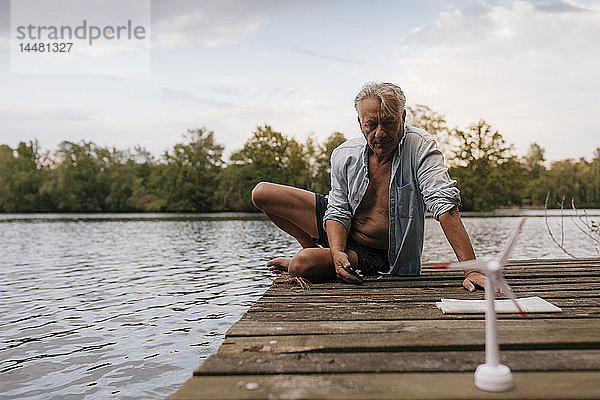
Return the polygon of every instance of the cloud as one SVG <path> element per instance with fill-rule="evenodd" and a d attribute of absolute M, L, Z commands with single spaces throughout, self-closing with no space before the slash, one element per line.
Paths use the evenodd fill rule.
<path fill-rule="evenodd" d="M 356 64 L 361 65 L 365 63 L 359 60 L 347 58 L 337 57 L 332 55 L 324 54 L 311 50 L 302 48 L 297 46 L 291 46 L 291 50 L 295 52 L 311 56 L 312 57 L 333 61 L 345 63 Z"/>
<path fill-rule="evenodd" d="M 209 11 L 203 10 L 196 10 L 190 14 L 174 16 L 163 20 L 154 25 L 155 32 L 154 43 L 159 47 L 167 47 L 187 46 L 199 43 L 206 47 L 217 47 L 225 45 L 234 44 L 242 38 L 256 33 L 260 25 L 264 22 L 265 18 L 259 15 L 251 15 L 245 16 L 237 14 L 237 18 L 217 20 L 213 20 L 213 16 Z"/>
<path fill-rule="evenodd" d="M 215 47 L 233 44 L 246 37 L 255 34 L 261 25 L 267 18 L 265 11 L 274 3 L 262 1 L 251 2 L 231 0 L 219 1 L 208 1 L 198 3 L 186 1 L 163 2 L 154 1 L 153 6 L 153 41 L 156 46 L 168 48 L 182 46 L 190 46 L 198 43 L 206 47 Z"/>
<path fill-rule="evenodd" d="M 71 108 L 42 108 L 28 108 L 4 105 L 0 104 L 0 125 L 7 125 L 11 123 L 17 124 L 22 122 L 25 119 L 29 120 L 33 114 L 39 119 L 49 122 L 53 122 L 64 121 L 77 123 L 80 122 L 89 122 L 95 120 L 88 113 L 82 110 Z"/>
<path fill-rule="evenodd" d="M 233 107 L 233 103 L 219 101 L 214 99 L 210 99 L 202 98 L 190 93 L 181 90 L 169 88 L 161 88 L 160 92 L 163 97 L 169 100 L 183 101 L 211 106 L 214 107 Z"/>
<path fill-rule="evenodd" d="M 102 125 L 103 121 L 97 118 L 91 113 L 81 109 L 53 107 L 33 107 L 17 105 L 0 104 L 0 144 L 6 144 L 10 146 L 16 146 L 19 141 L 38 139 L 45 148 L 53 149 L 63 140 L 97 139 L 107 136 L 107 129 Z"/>
<path fill-rule="evenodd" d="M 194 2 L 185 0 L 160 1 L 156 0 L 152 2 L 152 15 L 153 20 L 152 29 L 154 46 L 168 48 L 200 44 L 206 47 L 217 47 L 235 44 L 247 37 L 254 35 L 267 20 L 283 15 L 293 15 L 298 11 L 310 7 L 315 4 L 324 3 L 314 0 L 307 0 L 300 2 L 291 2 L 275 0 L 204 0 L 200 2 Z"/>
<path fill-rule="evenodd" d="M 199 82 L 210 91 L 218 95 L 231 96 L 239 94 L 243 85 L 248 81 L 240 76 L 232 75 L 225 75 L 223 76 L 206 76 L 199 78 Z"/>
<path fill-rule="evenodd" d="M 591 151 L 585 143 L 597 136 L 596 124 L 590 116 L 599 114 L 600 94 L 600 80 L 596 71 L 600 62 L 600 54 L 592 50 L 597 47 L 596 38 L 600 37 L 600 10 L 596 7 L 582 12 L 576 3 L 514 1 L 500 4 L 480 3 L 474 6 L 462 6 L 446 11 L 401 39 L 399 48 L 403 57 L 399 58 L 397 74 L 399 82 L 403 82 L 410 103 L 425 102 L 448 116 L 449 122 L 463 126 L 482 117 L 490 121 L 523 153 L 532 140 L 546 146 L 548 158 L 559 158 Z M 567 127 L 579 136 L 565 144 L 564 137 Z M 452 120 L 452 116 L 462 116 Z"/>
<path fill-rule="evenodd" d="M 555 0 L 537 0 L 532 2 L 535 9 L 540 11 L 553 13 L 584 12 L 588 10 L 576 4 L 571 4 L 565 1 Z"/>

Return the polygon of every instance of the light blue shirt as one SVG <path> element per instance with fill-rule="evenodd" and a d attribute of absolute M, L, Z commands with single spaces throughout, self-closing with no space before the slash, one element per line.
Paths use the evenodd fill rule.
<path fill-rule="evenodd" d="M 405 124 L 403 136 L 393 157 L 389 195 L 389 237 L 388 258 L 391 269 L 386 273 L 394 275 L 419 275 L 421 271 L 421 259 L 424 237 L 425 210 L 431 211 L 435 219 L 439 221 L 439 216 L 460 204 L 460 196 L 455 180 L 451 179 L 444 164 L 443 156 L 437 146 L 435 139 L 424 130 Z M 347 232 L 350 232 L 352 219 L 367 190 L 369 184 L 368 161 L 369 148 L 365 138 L 361 137 L 346 141 L 334 150 L 331 157 L 331 190 L 328 197 L 328 205 L 324 218 L 324 225 L 327 220 L 334 220 L 343 224 Z"/>

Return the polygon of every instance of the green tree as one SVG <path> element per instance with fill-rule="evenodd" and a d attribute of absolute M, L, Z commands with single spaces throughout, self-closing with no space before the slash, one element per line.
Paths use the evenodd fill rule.
<path fill-rule="evenodd" d="M 543 202 L 546 195 L 546 190 L 542 184 L 542 180 L 546 173 L 546 169 L 544 164 L 545 160 L 545 150 L 538 143 L 531 143 L 522 163 L 527 172 L 526 177 L 527 182 L 524 186 L 523 193 L 523 197 L 532 200 Z"/>
<path fill-rule="evenodd" d="M 450 171 L 451 176 L 458 181 L 463 203 L 463 210 L 488 210 L 505 205 L 508 201 L 501 200 L 497 194 L 485 190 L 486 185 L 490 189 L 496 185 L 492 180 L 504 175 L 504 169 L 498 170 L 492 175 L 493 171 L 507 161 L 515 160 L 511 152 L 512 146 L 507 144 L 501 134 L 485 121 L 481 120 L 471 125 L 468 130 L 464 131 L 454 128 L 450 134 L 456 139 L 456 146 L 451 150 L 454 166 Z M 510 196 L 502 194 L 507 200 Z"/>
<path fill-rule="evenodd" d="M 536 143 L 531 143 L 526 155 L 524 159 L 525 166 L 529 172 L 529 177 L 532 179 L 538 179 L 542 174 L 545 170 L 544 164 L 545 158 L 545 149 Z"/>
<path fill-rule="evenodd" d="M 171 150 L 164 153 L 164 163 L 153 170 L 149 180 L 149 185 L 155 197 L 149 207 L 155 207 L 160 204 L 160 211 L 211 211 L 215 205 L 215 193 L 218 186 L 217 179 L 223 165 L 222 156 L 224 147 L 215 142 L 214 132 L 201 128 L 193 130 L 189 130 L 185 136 L 185 143 L 177 143 Z"/>
<path fill-rule="evenodd" d="M 420 104 L 407 107 L 408 113 L 408 122 L 412 125 L 424 129 L 436 139 L 440 149 L 445 156 L 450 155 L 450 150 L 453 144 L 452 141 L 451 130 L 448 128 L 445 115 L 436 112 L 428 106 Z M 449 162 L 452 160 L 446 160 Z"/>
<path fill-rule="evenodd" d="M 258 126 L 252 136 L 245 144 L 243 149 L 231 155 L 232 161 L 250 166 L 255 179 L 262 180 L 269 180 L 279 183 L 306 188 L 310 179 L 309 172 L 302 145 L 292 138 L 288 138 L 281 133 L 273 130 L 270 125 Z"/>
<path fill-rule="evenodd" d="M 321 144 L 311 136 L 303 144 L 274 130 L 268 124 L 256 128 L 241 150 L 233 153 L 225 166 L 222 159 L 223 147 L 216 143 L 213 133 L 204 128 L 187 131 L 183 143 L 176 144 L 157 160 L 139 144 L 133 151 L 99 146 L 89 141 L 74 142 L 64 141 L 53 154 L 42 151 L 37 141 L 21 142 L 14 148 L 0 144 L 0 212 L 61 211 L 69 212 L 124 211 L 189 211 L 254 210 L 250 197 L 251 190 L 259 181 L 270 181 L 324 193 L 330 189 L 330 157 L 334 148 L 346 140 L 342 133 L 334 132 Z M 465 210 L 482 210 L 519 205 L 523 198 L 543 201 L 547 192 L 552 194 L 550 207 L 556 207 L 563 195 L 574 200 L 577 207 L 600 207 L 600 148 L 596 149 L 591 162 L 583 158 L 556 161 L 545 167 L 544 149 L 536 143 L 531 144 L 526 155 L 519 162 L 500 133 L 483 120 L 471 125 L 467 130 L 448 129 L 444 116 L 423 105 L 411 107 L 412 123 L 429 131 L 441 142 L 448 145 L 451 176 L 458 181 Z"/>
<path fill-rule="evenodd" d="M 225 209 L 242 210 L 254 210 L 250 196 L 252 188 L 261 181 L 268 181 L 308 189 L 311 181 L 311 176 L 308 157 L 305 152 L 304 146 L 292 138 L 288 138 L 281 133 L 273 130 L 271 126 L 265 125 L 257 127 L 253 134 L 246 142 L 243 148 L 231 155 L 229 164 L 221 176 L 220 182 L 219 197 Z"/>
<path fill-rule="evenodd" d="M 107 174 L 105 165 L 110 161 L 98 158 L 97 147 L 93 142 L 84 140 L 79 143 L 64 141 L 60 143 L 56 155 L 56 161 L 58 165 L 56 169 L 56 177 L 52 186 L 48 185 L 45 189 L 46 193 L 55 199 L 59 211 L 76 212 L 97 212 L 105 210 L 105 197 L 109 190 L 107 178 L 103 175 Z"/>
<path fill-rule="evenodd" d="M 347 140 L 341 132 L 333 132 L 326 140 L 323 144 L 317 145 L 314 151 L 315 157 L 314 156 L 315 161 L 312 167 L 312 176 L 310 188 L 312 191 L 325 194 L 329 192 L 331 186 L 330 177 L 330 160 L 333 150 Z"/>
<path fill-rule="evenodd" d="M 484 209 L 521 206 L 523 194 L 527 184 L 527 169 L 514 157 L 490 169 L 485 182 L 485 186 L 482 188 L 479 202 L 479 206 Z"/>
<path fill-rule="evenodd" d="M 586 184 L 590 193 L 590 207 L 600 208 L 600 147 L 597 147 L 594 153 L 592 160 L 590 164 L 589 176 L 587 177 Z"/>
<path fill-rule="evenodd" d="M 12 212 L 15 203 L 14 198 L 14 194 L 12 188 L 12 177 L 14 174 L 15 166 L 13 150 L 9 145 L 1 145 L 0 148 L 0 211 L 5 212 Z"/>
<path fill-rule="evenodd" d="M 550 168 L 542 179 L 540 186 L 544 188 L 546 192 L 550 192 L 549 207 L 559 207 L 563 194 L 567 199 L 567 203 L 564 207 L 571 208 L 570 200 L 572 197 L 577 207 L 600 207 L 600 158 L 598 157 L 600 150 L 596 150 L 594 157 L 590 163 L 583 158 L 576 161 L 572 159 L 563 160 L 552 162 Z"/>
<path fill-rule="evenodd" d="M 159 211 L 165 207 L 165 200 L 160 198 L 156 193 L 153 193 L 150 187 L 150 180 L 155 170 L 159 168 L 156 164 L 155 159 L 149 151 L 140 145 L 135 145 L 132 157 L 134 164 L 135 177 L 133 178 L 131 190 L 131 195 L 127 200 L 128 206 L 134 210 L 153 212 Z"/>
<path fill-rule="evenodd" d="M 571 159 L 567 159 L 563 160 L 552 162 L 548 171 L 541 182 L 546 192 L 549 192 L 551 196 L 548 204 L 550 208 L 558 207 L 561 201 L 561 196 L 573 196 L 577 190 L 577 183 L 576 162 Z M 569 207 L 569 203 L 564 206 Z"/>
<path fill-rule="evenodd" d="M 483 119 L 470 126 L 468 130 L 463 131 L 456 128 L 452 130 L 452 136 L 456 139 L 457 143 L 452 151 L 453 157 L 460 165 L 474 167 L 487 168 L 491 166 L 500 164 L 511 157 L 512 145 L 507 144 L 502 135 Z"/>
<path fill-rule="evenodd" d="M 0 146 L 0 186 L 2 190 L 0 194 L 0 210 L 11 212 L 25 212 L 33 210 L 43 210 L 47 206 L 45 200 L 40 193 L 40 188 L 47 175 L 47 170 L 43 166 L 45 155 L 41 153 L 40 147 L 38 141 L 34 140 L 27 143 L 21 141 L 14 150 L 5 145 Z"/>

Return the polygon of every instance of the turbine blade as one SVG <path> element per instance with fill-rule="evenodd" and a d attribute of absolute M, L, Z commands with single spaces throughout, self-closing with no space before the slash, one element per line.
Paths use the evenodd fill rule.
<path fill-rule="evenodd" d="M 519 234 L 522 228 L 527 217 L 524 216 L 517 227 L 512 233 L 507 242 L 503 250 L 498 254 L 496 258 L 501 266 L 504 266 L 507 262 L 510 254 L 517 240 Z"/>
<path fill-rule="evenodd" d="M 528 316 L 521 308 L 516 300 L 516 297 L 514 293 L 510 287 L 507 283 L 503 276 L 499 274 L 497 277 L 497 282 L 507 296 L 511 299 L 513 303 L 517 308 L 519 312 L 523 318 L 528 318 Z"/>

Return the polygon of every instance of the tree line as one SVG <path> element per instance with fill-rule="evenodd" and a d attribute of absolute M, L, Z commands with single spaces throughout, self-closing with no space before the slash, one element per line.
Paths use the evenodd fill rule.
<path fill-rule="evenodd" d="M 204 128 L 189 130 L 181 141 L 157 158 L 141 146 L 125 150 L 101 146 L 85 140 L 79 142 L 63 141 L 54 152 L 42 150 L 38 141 L 21 142 L 14 148 L 0 144 L 0 212 L 184 212 L 255 211 L 250 199 L 251 189 L 262 180 L 294 186 L 321 193 L 329 192 L 330 174 L 329 159 L 334 148 L 346 140 L 342 133 L 334 132 L 322 143 L 310 136 L 303 143 L 276 131 L 269 124 L 257 127 L 241 149 L 224 159 L 224 147 L 216 142 L 214 133 Z M 462 198 L 462 210 L 481 211 L 499 208 L 542 205 L 549 191 L 552 195 L 551 207 L 564 194 L 573 198 L 578 207 L 600 208 L 600 148 L 596 148 L 592 161 L 567 159 L 546 164 L 542 146 L 532 142 L 525 157 L 518 157 L 499 131 L 482 119 L 465 129 L 449 128 L 444 116 L 423 105 L 409 107 L 410 123 L 425 129 L 435 136 L 444 153 L 451 177 L 457 180 Z"/>

